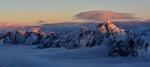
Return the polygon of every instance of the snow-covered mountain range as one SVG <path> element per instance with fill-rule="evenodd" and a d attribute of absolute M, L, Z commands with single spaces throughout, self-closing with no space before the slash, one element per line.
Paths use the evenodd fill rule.
<path fill-rule="evenodd" d="M 147 42 L 137 34 L 129 30 L 124 30 L 118 27 L 110 21 L 107 21 L 107 22 L 99 24 L 96 28 L 92 30 L 85 27 L 86 26 L 82 26 L 79 28 L 72 28 L 72 31 L 68 32 L 62 32 L 61 34 L 56 32 L 44 32 L 38 28 L 33 28 L 32 30 L 28 31 L 18 31 L 20 30 L 8 32 L 1 34 L 1 39 L 2 39 L 4 44 L 39 44 L 43 44 L 37 47 L 40 48 L 57 48 L 62 47 L 70 49 L 85 47 L 89 47 L 98 46 L 107 45 L 108 49 L 108 52 L 109 56 L 138 56 L 138 54 L 145 53 L 147 52 L 148 46 L 148 42 Z"/>

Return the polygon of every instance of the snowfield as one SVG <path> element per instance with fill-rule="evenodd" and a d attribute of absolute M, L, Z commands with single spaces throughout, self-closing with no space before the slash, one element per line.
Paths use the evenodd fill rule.
<path fill-rule="evenodd" d="M 150 65 L 150 55 L 149 55 L 145 57 L 140 56 L 136 57 L 109 57 L 106 52 L 107 52 L 106 46 L 98 46 L 90 48 L 86 47 L 87 48 L 80 48 L 69 50 L 71 49 L 60 48 L 56 48 L 40 49 L 36 49 L 37 46 L 35 45 L 1 45 L 0 48 L 0 65 L 3 67 L 111 67 L 109 66 L 116 67 L 149 67 Z M 150 54 L 149 52 L 148 54 Z"/>

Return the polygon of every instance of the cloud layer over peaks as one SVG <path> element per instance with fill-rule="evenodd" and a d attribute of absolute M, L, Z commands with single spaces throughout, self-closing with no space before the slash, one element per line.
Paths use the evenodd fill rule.
<path fill-rule="evenodd" d="M 110 20 L 114 20 L 127 19 L 138 19 L 131 14 L 127 13 L 114 12 L 110 11 L 107 11 L 97 10 L 95 11 L 90 11 L 82 12 L 74 16 L 78 19 L 88 20 L 95 21 L 101 21 Z"/>

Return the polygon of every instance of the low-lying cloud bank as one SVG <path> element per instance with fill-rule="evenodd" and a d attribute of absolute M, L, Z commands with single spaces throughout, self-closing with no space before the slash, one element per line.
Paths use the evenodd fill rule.
<path fill-rule="evenodd" d="M 129 20 L 134 19 L 139 19 L 135 17 L 134 18 L 133 14 L 125 13 L 116 12 L 108 11 L 97 10 L 95 11 L 90 11 L 82 12 L 74 16 L 78 19 L 88 20 L 95 21 L 101 21 L 110 20 L 114 20 L 127 19 L 131 19 Z"/>

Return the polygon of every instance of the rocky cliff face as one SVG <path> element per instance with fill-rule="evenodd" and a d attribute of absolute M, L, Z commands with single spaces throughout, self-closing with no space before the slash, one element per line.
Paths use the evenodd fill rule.
<path fill-rule="evenodd" d="M 8 43 L 15 44 L 19 44 L 20 43 L 22 38 L 22 34 L 18 31 L 14 31 L 12 32 L 8 32 L 4 37 L 4 41 L 3 39 L 4 42 L 2 43 Z"/>
<path fill-rule="evenodd" d="M 6 34 L 5 35 L 4 37 L 3 35 L 3 40 L 4 38 L 3 42 L 6 44 L 24 44 L 22 43 L 29 44 L 41 44 L 41 41 L 44 35 L 44 31 L 43 33 L 38 27 L 38 31 L 35 31 L 35 27 L 34 29 L 30 31 L 25 31 L 27 32 L 23 31 L 15 31 L 9 32 Z"/>

